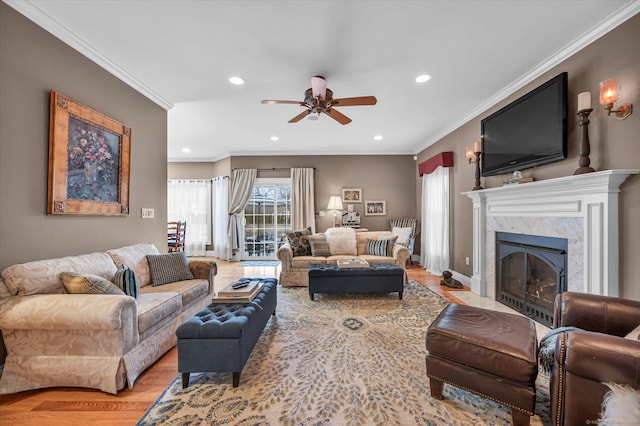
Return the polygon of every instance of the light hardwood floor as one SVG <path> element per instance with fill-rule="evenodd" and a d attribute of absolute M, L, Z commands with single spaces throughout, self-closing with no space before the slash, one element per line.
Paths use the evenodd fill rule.
<path fill-rule="evenodd" d="M 114 395 L 95 390 L 88 390 L 77 388 L 54 388 L 24 392 L 12 395 L 0 395 L 0 425 L 118 425 L 135 425 L 160 394 L 177 375 L 177 349 L 174 348 L 143 373 L 137 380 L 133 390 L 125 389 Z M 233 263 L 217 260 L 218 273 L 215 279 L 216 292 L 230 282 L 241 277 L 278 277 L 279 267 L 241 267 L 238 262 Z M 414 263 L 408 270 L 408 277 L 419 282 L 452 302 L 465 303 L 455 297 L 456 292 L 468 291 L 468 287 L 457 291 L 440 285 L 440 277 L 433 276 Z"/>

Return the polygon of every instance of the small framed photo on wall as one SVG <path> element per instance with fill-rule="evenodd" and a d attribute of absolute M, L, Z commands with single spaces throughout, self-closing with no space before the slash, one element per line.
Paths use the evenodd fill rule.
<path fill-rule="evenodd" d="M 386 215 L 386 200 L 367 200 L 363 203 L 365 203 L 365 209 L 364 207 L 365 216 L 382 216 Z"/>
<path fill-rule="evenodd" d="M 342 188 L 342 203 L 362 203 L 362 188 Z"/>

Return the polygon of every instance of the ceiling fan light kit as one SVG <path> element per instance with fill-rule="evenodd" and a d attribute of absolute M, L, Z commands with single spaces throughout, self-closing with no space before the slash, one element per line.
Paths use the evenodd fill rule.
<path fill-rule="evenodd" d="M 327 88 L 326 78 L 320 76 L 315 76 L 311 78 L 311 87 L 305 91 L 304 101 L 273 100 L 262 100 L 261 104 L 297 104 L 306 108 L 306 110 L 289 120 L 288 123 L 295 123 L 307 116 L 309 120 L 317 120 L 322 112 L 329 116 L 343 125 L 350 123 L 351 119 L 338 111 L 334 107 L 350 106 L 373 105 L 377 104 L 377 99 L 373 96 L 369 96 L 333 99 L 333 91 Z"/>

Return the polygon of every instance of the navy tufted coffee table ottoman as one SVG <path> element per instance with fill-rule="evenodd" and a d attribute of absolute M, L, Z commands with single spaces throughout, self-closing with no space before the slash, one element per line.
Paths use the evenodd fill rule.
<path fill-rule="evenodd" d="M 271 315 L 275 315 L 277 300 L 277 278 L 253 278 L 264 283 L 263 287 L 250 304 L 214 303 L 200 311 L 177 328 L 176 333 L 178 340 L 178 371 L 182 373 L 182 388 L 188 387 L 190 373 L 201 372 L 232 372 L 233 387 L 238 387 L 241 372 L 255 345 Z"/>
<path fill-rule="evenodd" d="M 334 264 L 311 264 L 308 268 L 309 285 L 308 287 L 310 299 L 314 300 L 315 293 L 377 293 L 398 292 L 399 299 L 402 299 L 404 286 L 404 269 L 394 264 L 371 264 L 365 268 L 342 268 Z"/>

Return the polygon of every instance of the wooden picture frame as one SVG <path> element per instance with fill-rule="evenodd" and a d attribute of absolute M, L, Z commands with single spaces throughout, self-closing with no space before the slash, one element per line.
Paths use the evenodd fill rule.
<path fill-rule="evenodd" d="M 362 203 L 362 188 L 342 188 L 342 203 Z"/>
<path fill-rule="evenodd" d="M 52 89 L 50 100 L 50 121 L 47 213 L 51 215 L 78 215 L 123 216 L 129 215 L 130 156 L 131 129 L 123 124 L 70 99 Z"/>
<path fill-rule="evenodd" d="M 367 200 L 363 203 L 365 203 L 364 210 L 365 216 L 386 216 L 386 200 Z"/>

